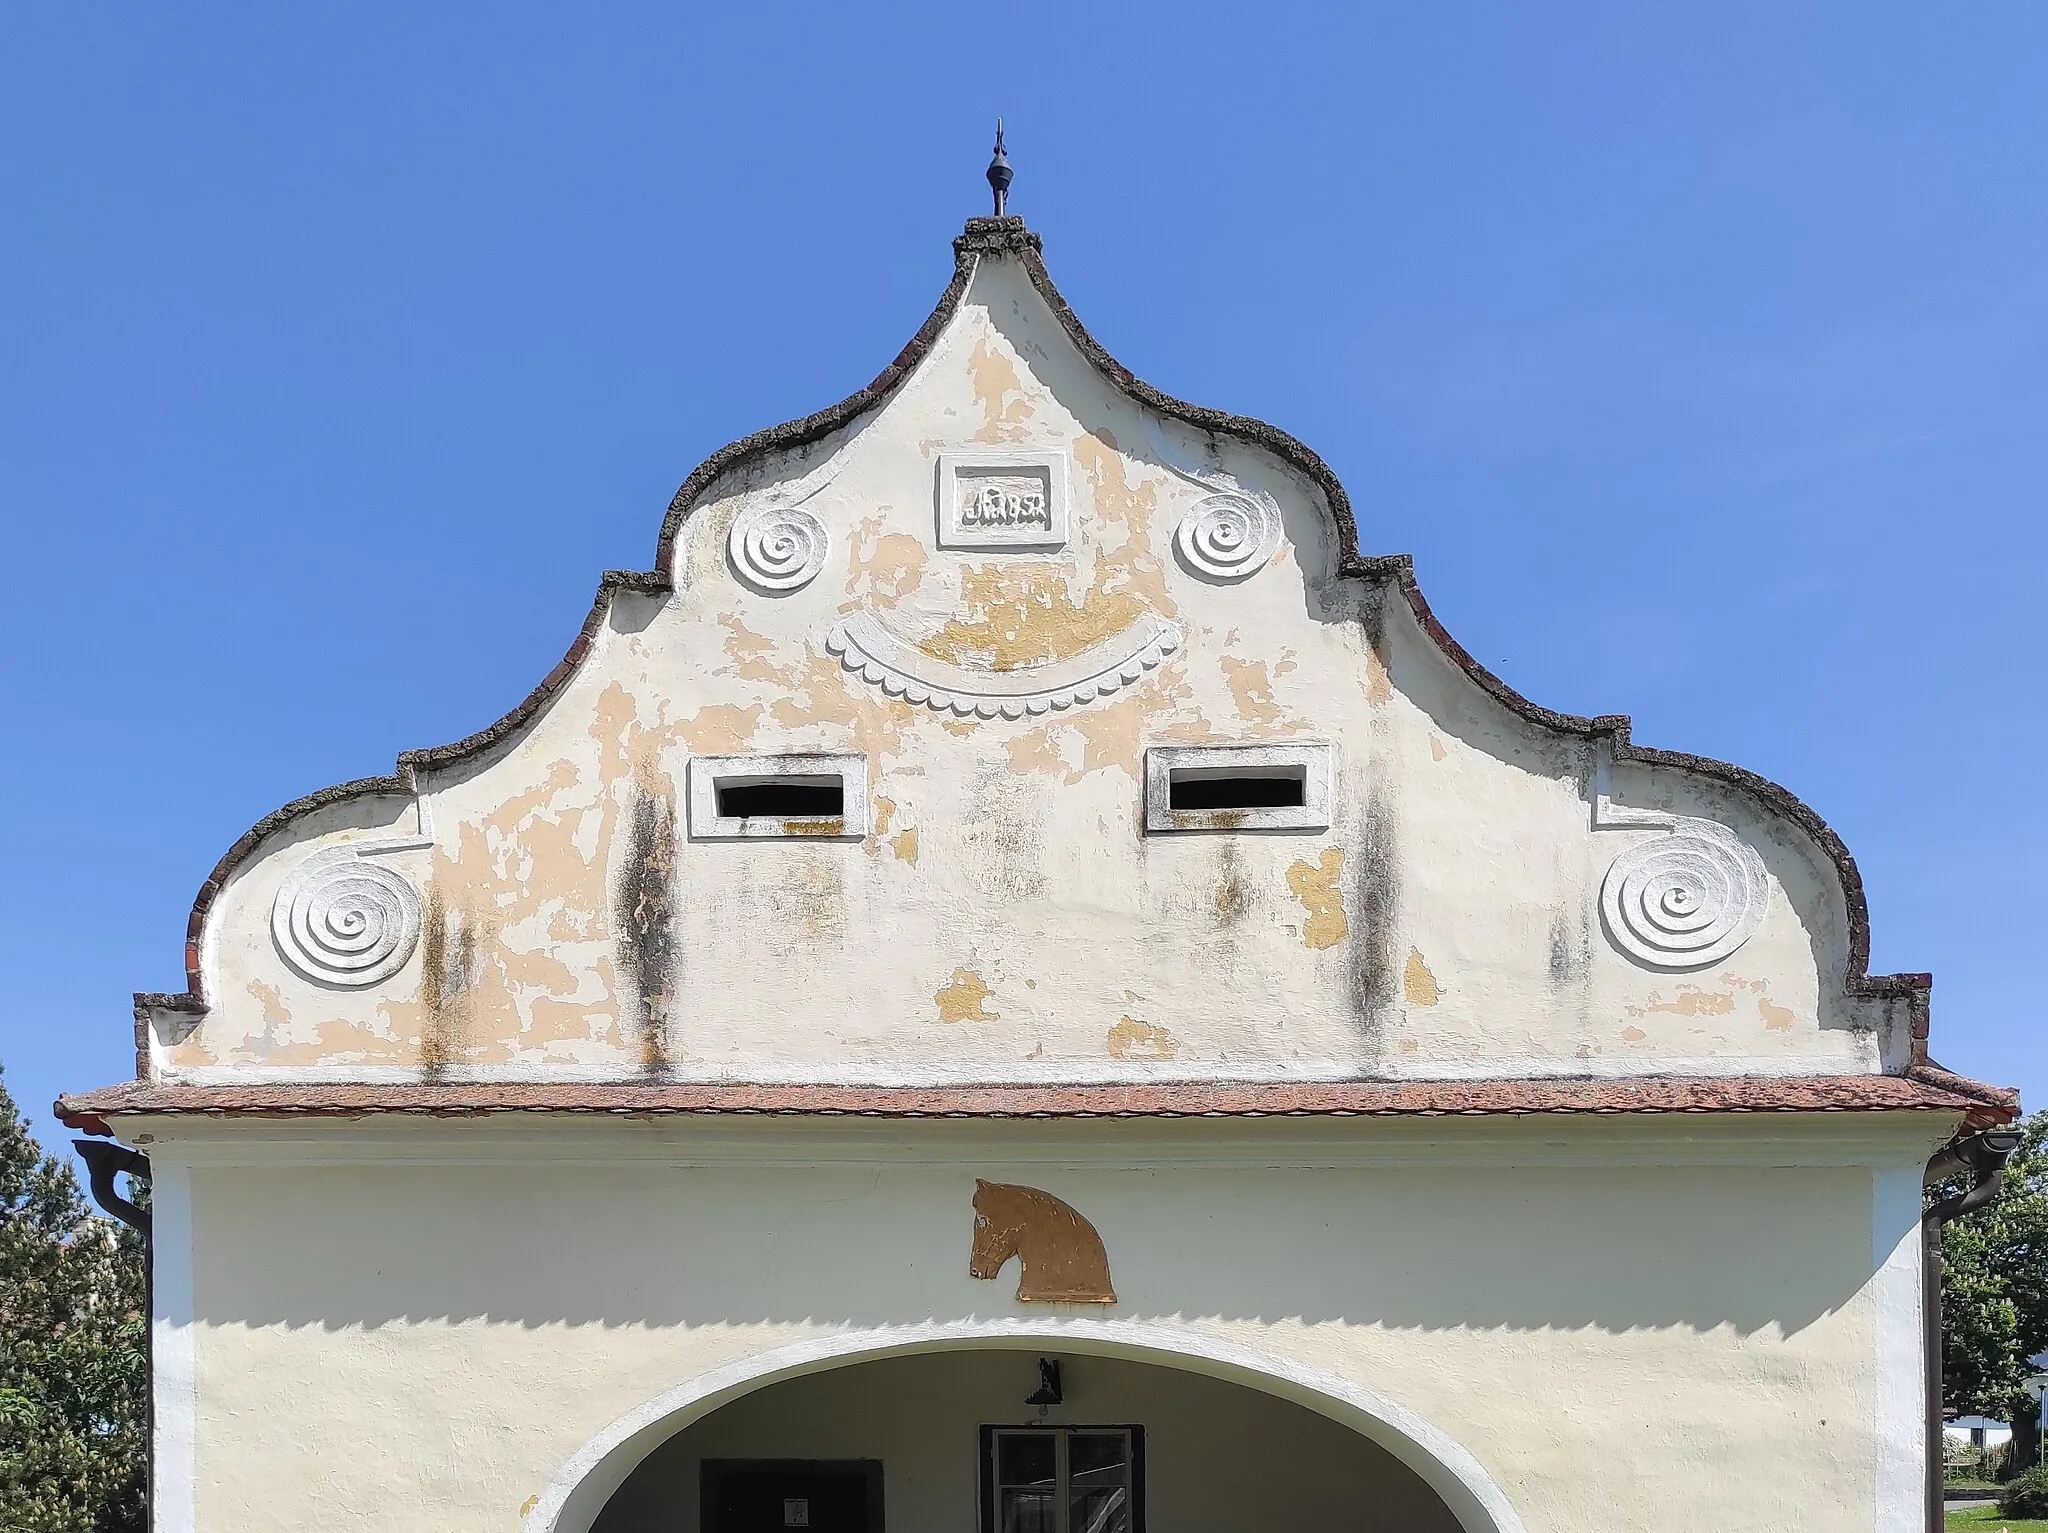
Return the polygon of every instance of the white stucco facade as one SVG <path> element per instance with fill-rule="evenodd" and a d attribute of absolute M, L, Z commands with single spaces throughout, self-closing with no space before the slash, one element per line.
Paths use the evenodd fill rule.
<path fill-rule="evenodd" d="M 1785 792 L 1722 764 L 1636 749 L 1624 721 L 1550 715 L 1494 682 L 1434 624 L 1402 561 L 1360 556 L 1372 527 L 1299 443 L 1156 395 L 1104 357 L 1060 303 L 1021 224 L 976 220 L 940 309 L 875 390 L 714 458 L 683 487 L 649 574 L 610 579 L 565 665 L 492 731 L 271 816 L 223 860 L 194 910 L 185 995 L 138 998 L 139 1082 L 66 1101 L 66 1116 L 145 1151 L 154 1178 L 158 1533 L 360 1527 L 555 1533 L 698 1527 L 692 1467 L 708 1459 L 883 1461 L 888 1522 L 902 1533 L 974 1526 L 973 1430 L 1014 1417 L 1032 1357 L 1074 1361 L 1072 1411 L 1145 1421 L 1154 1529 L 1243 1527 L 1260 1504 L 1317 1525 L 1550 1533 L 1581 1528 L 1917 1530 L 1925 1477 L 1921 1169 L 1960 1129 L 2010 1115 L 2007 1098 L 1927 1065 L 1925 980 L 1868 976 L 1861 885 L 1833 834 Z M 1019 1238 L 1103 1287 L 1090 1303 L 1022 1301 L 1013 1261 L 992 1282 L 967 1270 L 982 1182 L 1068 1210 Z M 1297 1455 L 1280 1502 L 1223 1466 L 1236 1439 Z"/>
<path fill-rule="evenodd" d="M 1539 728 L 1478 688 L 1386 590 L 1338 575 L 1338 533 L 1314 486 L 1266 452 L 1162 417 L 1121 393 L 1075 351 L 1013 258 L 978 263 L 952 322 L 893 397 L 849 428 L 719 477 L 680 526 L 667 593 L 612 593 L 586 657 L 531 724 L 476 757 L 417 771 L 414 793 L 360 796 L 291 820 L 228 876 L 199 938 L 210 1009 L 196 1030 L 162 1018 L 150 1038 L 159 1079 L 203 1083 L 362 1078 L 619 1079 L 657 1059 L 671 1079 L 880 1082 L 1631 1073 L 1870 1073 L 1905 1060 L 1903 1017 L 1846 993 L 1847 916 L 1835 871 L 1808 834 L 1723 782 L 1623 761 L 1608 786 L 1623 814 L 1599 815 L 1600 741 Z M 864 757 L 871 789 L 847 835 L 743 842 L 674 836 L 661 870 L 674 974 L 650 999 L 619 910 L 648 833 L 671 839 L 691 758 L 825 752 Z M 1618 854 L 1672 837 L 1673 816 L 1729 828 L 1761 860 L 1756 931 L 1725 962 L 1670 970 L 1638 964 L 1603 932 L 1602 880 Z M 1143 754 L 1149 747 L 1329 743 L 1335 803 L 1325 832 L 1258 836 L 1143 835 Z M 436 909 L 406 963 L 376 984 L 337 989 L 276 938 L 279 893 L 312 859 L 352 847 Z M 1061 550 L 950 550 L 935 546 L 935 466 L 948 449 L 978 442 L 1069 462 L 1070 538 Z M 832 646 L 851 618 L 892 636 L 928 679 L 1136 669 L 1116 692 L 1014 720 L 916 704 L 850 670 Z M 1280 533 L 1270 563 L 1227 583 L 1197 574 L 1174 552 L 1177 528 L 1219 486 L 1239 486 L 1276 506 Z M 817 574 L 797 590 L 756 590 L 734 573 L 731 529 L 743 513 L 796 498 L 820 532 Z M 1170 656 L 1146 652 L 1162 624 L 1179 636 Z"/>

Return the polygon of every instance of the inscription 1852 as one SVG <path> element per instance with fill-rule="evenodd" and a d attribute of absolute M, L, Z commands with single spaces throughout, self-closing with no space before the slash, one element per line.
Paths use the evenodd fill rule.
<path fill-rule="evenodd" d="M 1045 549 L 1063 546 L 1067 537 L 1065 454 L 999 450 L 941 455 L 939 493 L 939 542 L 944 547 L 994 549 Z"/>
<path fill-rule="evenodd" d="M 1016 483 L 968 479 L 961 483 L 963 503 L 960 509 L 960 525 L 964 528 L 993 528 L 1034 527 L 1050 531 L 1052 524 L 1051 511 L 1042 482 Z"/>

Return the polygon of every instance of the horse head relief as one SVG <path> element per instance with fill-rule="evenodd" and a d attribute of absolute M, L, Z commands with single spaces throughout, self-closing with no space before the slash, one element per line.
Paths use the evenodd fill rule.
<path fill-rule="evenodd" d="M 1024 1302 L 1115 1304 L 1104 1243 L 1091 1223 L 1065 1202 L 1039 1189 L 976 1179 L 974 1233 L 968 1273 L 975 1278 L 994 1279 L 1011 1256 L 1020 1257 L 1021 1269 L 1017 1298 Z"/>

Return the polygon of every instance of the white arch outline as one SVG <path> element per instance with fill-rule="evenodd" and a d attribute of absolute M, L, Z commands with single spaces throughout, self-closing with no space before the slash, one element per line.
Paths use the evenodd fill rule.
<path fill-rule="evenodd" d="M 1333 1374 L 1193 1330 L 1148 1322 L 1046 1318 L 937 1323 L 863 1328 L 790 1344 L 712 1368 L 616 1419 L 563 1463 L 525 1517 L 524 1533 L 589 1533 L 606 1502 L 657 1445 L 726 1404 L 769 1384 L 842 1366 L 915 1353 L 991 1348 L 1024 1349 L 1055 1342 L 1062 1351 L 1174 1366 L 1290 1400 L 1360 1432 L 1412 1469 L 1444 1500 L 1465 1533 L 1526 1533 L 1506 1495 L 1465 1448 L 1420 1416 Z"/>

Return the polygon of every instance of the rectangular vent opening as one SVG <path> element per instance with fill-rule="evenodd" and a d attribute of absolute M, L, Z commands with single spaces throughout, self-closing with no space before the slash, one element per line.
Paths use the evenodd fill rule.
<path fill-rule="evenodd" d="M 845 818 L 845 783 L 841 774 L 793 774 L 770 777 L 737 777 L 716 779 L 716 812 L 721 818 L 838 819 Z"/>
<path fill-rule="evenodd" d="M 1306 767 L 1303 763 L 1254 767 L 1193 767 L 1172 769 L 1169 779 L 1169 807 L 1173 812 L 1218 811 L 1304 807 L 1306 800 Z"/>

